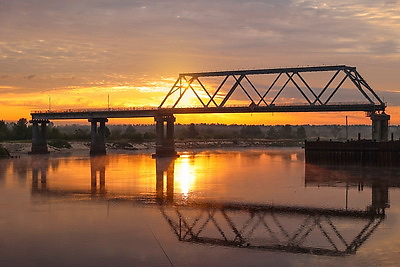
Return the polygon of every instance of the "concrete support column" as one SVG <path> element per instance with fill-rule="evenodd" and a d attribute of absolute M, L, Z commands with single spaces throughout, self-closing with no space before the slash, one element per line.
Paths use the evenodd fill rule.
<path fill-rule="evenodd" d="M 94 119 L 89 119 L 89 122 L 91 122 L 91 138 L 90 155 L 102 155 L 106 154 L 105 137 L 105 123 L 109 121 L 108 120 L 107 118 L 98 118 Z M 97 123 L 99 123 L 99 127 L 97 127 Z"/>
<path fill-rule="evenodd" d="M 103 120 L 99 122 L 100 125 L 98 130 L 98 134 L 100 141 L 100 142 L 105 144 L 105 121 Z"/>
<path fill-rule="evenodd" d="M 169 147 L 173 147 L 175 150 L 174 135 L 174 127 L 175 117 L 171 116 L 166 118 L 166 142 L 167 142 Z"/>
<path fill-rule="evenodd" d="M 91 144 L 95 144 L 96 143 L 97 135 L 97 121 L 91 120 L 88 121 L 91 122 Z"/>
<path fill-rule="evenodd" d="M 41 128 L 40 126 L 41 133 L 40 137 L 41 139 L 40 141 L 41 143 L 46 145 L 46 149 L 47 147 L 47 134 L 46 136 L 47 128 L 47 122 L 41 122 Z"/>
<path fill-rule="evenodd" d="M 174 127 L 175 117 L 172 115 L 159 115 L 155 117 L 156 127 L 156 153 L 152 156 L 157 157 L 174 157 L 178 156 L 175 149 L 174 134 Z"/>
<path fill-rule="evenodd" d="M 31 124 L 32 122 L 32 144 L 38 144 L 39 142 L 39 123 L 35 121 L 30 121 Z"/>
<path fill-rule="evenodd" d="M 388 115 L 383 112 L 382 114 L 375 113 L 371 115 L 372 125 L 372 139 L 379 142 L 382 141 L 388 141 L 390 115 Z"/>
<path fill-rule="evenodd" d="M 32 123 L 32 143 L 31 152 L 28 153 L 31 154 L 48 154 L 49 152 L 47 146 L 47 136 L 46 138 L 47 124 L 51 122 L 48 120 L 31 120 L 30 123 Z M 40 131 L 39 128 L 39 123 L 40 125 Z"/>

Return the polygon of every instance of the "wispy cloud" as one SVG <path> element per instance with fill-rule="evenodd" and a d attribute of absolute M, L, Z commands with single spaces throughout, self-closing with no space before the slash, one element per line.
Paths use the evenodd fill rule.
<path fill-rule="evenodd" d="M 12 91 L 16 94 L 36 93 L 41 94 L 71 92 L 96 93 L 95 87 L 100 91 L 116 93 L 131 92 L 131 99 L 125 99 L 126 103 L 136 102 L 133 98 L 146 93 L 152 98 L 158 93 L 158 102 L 174 83 L 172 78 L 163 81 L 162 77 L 176 77 L 180 72 L 327 64 L 346 64 L 360 66 L 366 79 L 375 79 L 369 84 L 376 85 L 378 91 L 399 89 L 395 65 L 400 63 L 400 2 L 396 0 L 379 1 L 365 0 L 346 1 L 290 0 L 242 1 L 236 0 L 204 1 L 164 0 L 151 1 L 113 0 L 82 1 L 34 0 L 0 1 L 0 94 Z"/>

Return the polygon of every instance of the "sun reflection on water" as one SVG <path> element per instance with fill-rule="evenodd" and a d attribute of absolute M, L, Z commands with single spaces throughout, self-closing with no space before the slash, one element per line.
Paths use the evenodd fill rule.
<path fill-rule="evenodd" d="M 179 188 L 181 193 L 182 193 L 183 198 L 188 198 L 188 196 L 190 192 L 193 188 L 195 183 L 196 178 L 194 165 L 190 155 L 186 154 L 184 154 L 180 156 L 180 158 L 176 161 L 175 170 L 175 184 L 176 188 Z"/>

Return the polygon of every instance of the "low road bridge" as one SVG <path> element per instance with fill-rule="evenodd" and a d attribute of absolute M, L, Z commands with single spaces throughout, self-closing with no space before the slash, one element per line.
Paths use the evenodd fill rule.
<path fill-rule="evenodd" d="M 373 140 L 384 141 L 388 139 L 388 123 L 390 116 L 384 113 L 386 105 L 373 90 L 357 71 L 355 67 L 343 65 L 330 66 L 245 70 L 213 72 L 185 73 L 180 74 L 178 78 L 159 106 L 153 107 L 116 108 L 98 109 L 74 109 L 35 111 L 31 112 L 33 128 L 32 149 L 31 153 L 47 153 L 46 126 L 51 120 L 87 119 L 91 124 L 91 154 L 105 154 L 105 124 L 109 118 L 129 118 L 154 117 L 156 124 L 156 156 L 176 156 L 174 141 L 174 123 L 176 114 L 246 113 L 301 112 L 328 112 L 361 111 L 371 118 L 373 127 Z M 341 91 L 350 92 L 344 84 L 353 86 L 352 92 L 357 92 L 360 97 L 357 102 L 344 100 L 340 102 L 332 101 Z M 310 78 L 310 74 L 323 73 L 329 76 L 322 86 L 311 86 L 311 82 L 305 80 Z M 194 106 L 188 107 L 183 105 L 184 97 L 191 94 L 197 102 Z M 285 93 L 291 95 L 295 93 L 299 96 L 302 103 L 294 103 L 283 96 Z M 267 77 L 269 81 L 262 80 Z"/>

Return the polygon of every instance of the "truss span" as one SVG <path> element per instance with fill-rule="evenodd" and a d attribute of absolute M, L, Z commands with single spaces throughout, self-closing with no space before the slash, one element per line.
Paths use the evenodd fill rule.
<path fill-rule="evenodd" d="M 184 99 L 188 94 L 192 95 L 196 102 L 192 101 L 191 106 L 195 105 L 201 108 L 215 110 L 229 110 L 233 101 L 247 107 L 247 112 L 255 111 L 268 112 L 286 112 L 331 111 L 384 111 L 385 104 L 356 70 L 356 68 L 344 65 L 333 66 L 266 69 L 231 71 L 190 73 L 181 73 L 178 78 L 162 102 L 159 107 L 174 109 L 184 106 Z M 357 92 L 358 96 L 357 101 L 362 103 L 353 103 L 344 97 L 343 103 L 335 103 L 335 98 L 344 90 L 343 96 L 349 94 L 349 89 L 354 89 L 351 93 Z M 306 75 L 323 73 L 324 77 L 315 78 Z M 301 101 L 302 105 L 297 105 L 292 101 Z M 284 97 L 285 92 L 291 97 Z M 294 100 L 294 93 L 299 97 Z M 207 83 L 206 79 L 213 80 Z M 230 109 L 236 113 L 237 110 Z"/>

